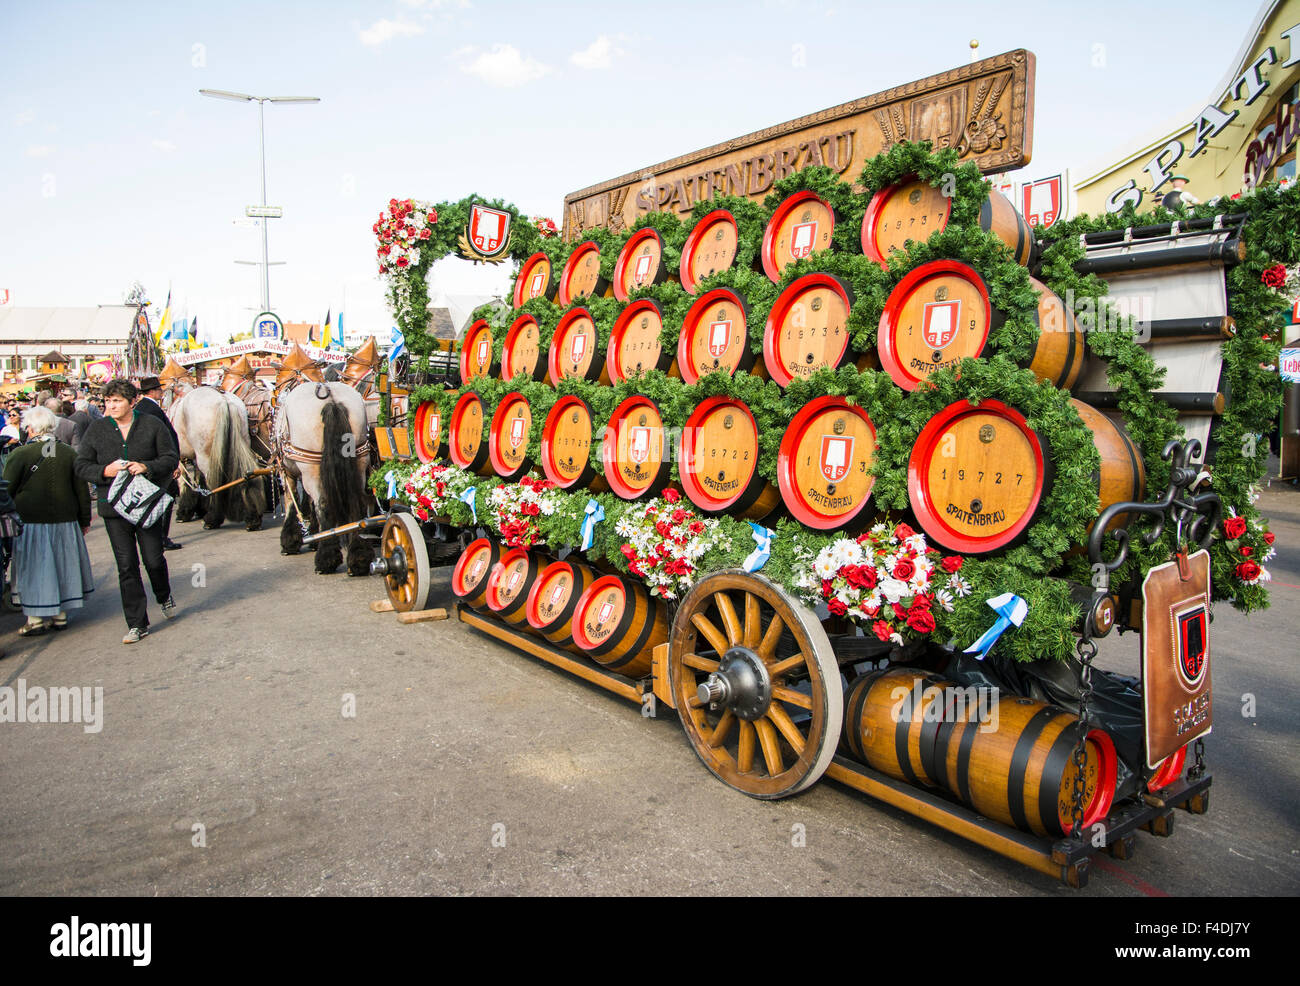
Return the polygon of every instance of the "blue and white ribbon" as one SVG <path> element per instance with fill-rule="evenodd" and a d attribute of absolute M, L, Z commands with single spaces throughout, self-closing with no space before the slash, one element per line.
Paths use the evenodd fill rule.
<path fill-rule="evenodd" d="M 964 653 L 975 653 L 975 660 L 984 660 L 991 649 L 1004 631 L 1012 625 L 1021 626 L 1027 614 L 1028 605 L 1022 598 L 1012 593 L 1005 593 L 985 601 L 999 615 L 995 624 L 970 646 L 965 649 Z"/>
<path fill-rule="evenodd" d="M 471 487 L 460 494 L 459 499 L 471 507 L 474 525 L 477 526 L 476 499 L 476 487 Z"/>
<path fill-rule="evenodd" d="M 394 325 L 391 329 L 389 360 L 391 362 L 396 360 L 406 350 L 404 336 L 402 332 Z"/>
<path fill-rule="evenodd" d="M 755 572 L 762 568 L 770 557 L 771 541 L 774 535 L 774 531 L 752 521 L 748 521 L 752 529 L 752 536 L 756 544 L 755 550 L 748 555 L 742 565 L 744 572 Z"/>
<path fill-rule="evenodd" d="M 397 478 L 396 473 L 392 470 L 390 470 L 384 475 L 387 482 L 387 499 L 391 501 L 396 495 L 396 484 Z"/>
<path fill-rule="evenodd" d="M 581 549 L 585 551 L 591 548 L 594 540 L 594 528 L 597 523 L 605 519 L 605 513 L 603 507 L 594 499 L 589 499 L 585 507 L 585 517 L 582 524 L 582 540 Z"/>

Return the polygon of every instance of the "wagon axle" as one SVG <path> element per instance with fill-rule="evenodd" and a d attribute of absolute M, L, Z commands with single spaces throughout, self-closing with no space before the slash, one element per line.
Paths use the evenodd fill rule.
<path fill-rule="evenodd" d="M 744 721 L 756 721 L 765 715 L 771 703 L 772 693 L 772 682 L 765 663 L 757 653 L 745 647 L 738 646 L 727 649 L 720 662 L 717 670 L 698 686 L 697 694 L 701 704 L 708 704 L 713 711 L 722 707 Z"/>

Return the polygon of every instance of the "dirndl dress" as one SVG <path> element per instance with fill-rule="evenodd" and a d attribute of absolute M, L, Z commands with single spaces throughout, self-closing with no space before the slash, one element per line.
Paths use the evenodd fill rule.
<path fill-rule="evenodd" d="M 84 598 L 94 590 L 92 567 L 80 526 L 75 521 L 55 524 L 24 523 L 23 530 L 15 542 L 11 571 L 13 590 L 20 598 L 22 609 L 28 617 L 53 617 L 64 611 L 82 607 Z"/>

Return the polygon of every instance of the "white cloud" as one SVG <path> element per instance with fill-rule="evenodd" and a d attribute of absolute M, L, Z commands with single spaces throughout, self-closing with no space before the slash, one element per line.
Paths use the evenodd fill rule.
<path fill-rule="evenodd" d="M 403 36 L 416 36 L 424 33 L 424 27 L 401 19 L 395 20 L 382 18 L 365 30 L 359 30 L 358 35 L 362 43 L 368 46 L 378 46 L 396 37 Z"/>
<path fill-rule="evenodd" d="M 15 115 L 15 126 L 23 126 L 34 121 L 36 117 L 35 111 L 31 109 L 26 109 Z"/>
<path fill-rule="evenodd" d="M 469 0 L 398 0 L 402 6 L 418 9 L 443 9 L 447 8 L 468 9 L 471 5 Z"/>
<path fill-rule="evenodd" d="M 25 152 L 28 157 L 39 158 L 49 156 L 55 152 L 55 147 L 48 145 L 29 145 Z"/>
<path fill-rule="evenodd" d="M 605 35 L 601 35 L 585 49 L 573 53 L 569 59 L 572 64 L 582 69 L 589 70 L 609 69 L 612 65 L 613 58 L 622 56 L 625 51 L 615 46 L 614 40 Z"/>
<path fill-rule="evenodd" d="M 151 146 L 155 149 L 162 152 L 169 153 L 176 150 L 176 145 L 172 142 L 168 140 L 155 138 L 151 142 Z"/>
<path fill-rule="evenodd" d="M 529 56 L 525 56 L 511 44 L 496 44 L 486 53 L 473 46 L 459 49 L 454 55 L 460 59 L 460 70 L 491 85 L 508 88 L 516 87 L 538 80 L 551 72 L 551 68 Z"/>

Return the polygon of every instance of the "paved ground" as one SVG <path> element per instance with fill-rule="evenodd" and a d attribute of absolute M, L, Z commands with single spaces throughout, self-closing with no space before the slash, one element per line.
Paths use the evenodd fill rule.
<path fill-rule="evenodd" d="M 186 524 L 177 533 L 187 548 L 168 555 L 181 616 L 167 623 L 153 607 L 154 634 L 128 648 L 107 540 L 100 525 L 89 539 L 98 590 L 67 633 L 28 640 L 16 637 L 20 615 L 0 617 L 0 685 L 103 686 L 105 718 L 98 734 L 75 724 L 1 723 L 0 894 L 256 895 L 389 894 L 738 894 L 1075 895 L 1052 880 L 827 781 L 793 800 L 763 804 L 728 790 L 700 766 L 672 714 L 650 721 L 635 707 L 452 621 L 403 627 L 366 609 L 382 592 L 378 580 L 316 576 L 309 556 L 282 558 L 275 532 L 204 531 Z M 1220 606 L 1214 623 L 1216 727 L 1207 747 L 1214 780 L 1211 813 L 1198 817 L 1179 812 L 1173 839 L 1141 835 L 1136 860 L 1100 864 L 1084 896 L 1294 894 L 1300 889 L 1297 625 L 1300 606 L 1300 493 L 1288 488 L 1264 494 L 1278 536 L 1273 609 L 1249 619 Z M 1135 636 L 1103 651 L 1108 666 L 1136 669 Z M 1255 717 L 1239 715 L 1246 695 L 1255 696 Z M 348 696 L 355 696 L 355 718 L 342 715 Z M 799 825 L 807 845 L 792 845 Z M 444 574 L 434 594 L 447 596 Z"/>

